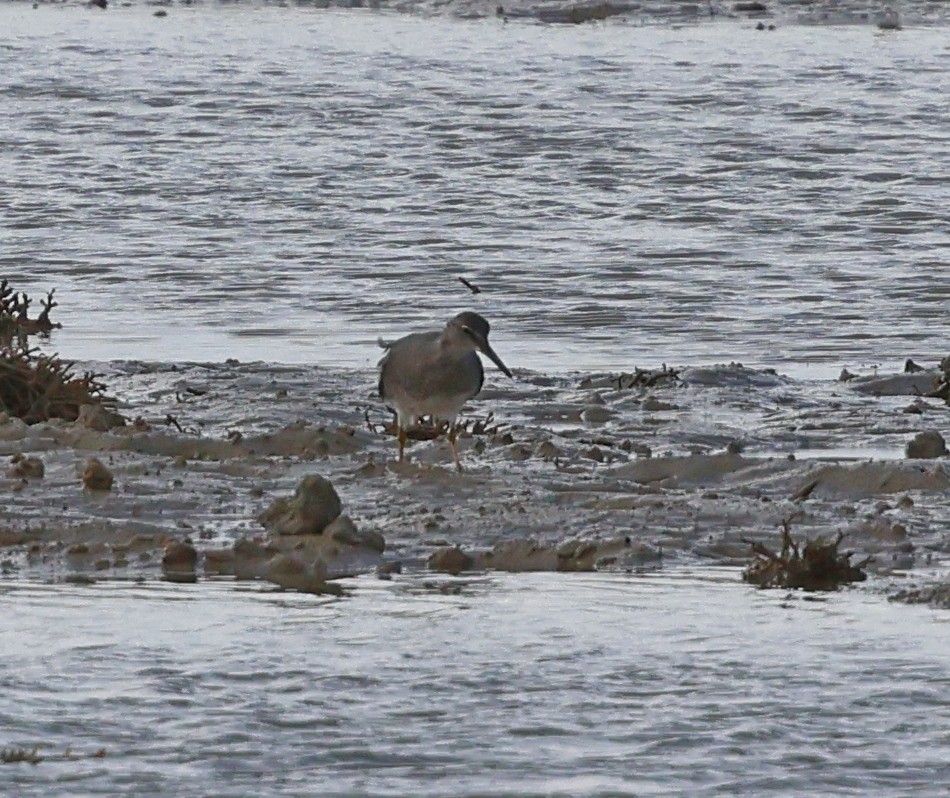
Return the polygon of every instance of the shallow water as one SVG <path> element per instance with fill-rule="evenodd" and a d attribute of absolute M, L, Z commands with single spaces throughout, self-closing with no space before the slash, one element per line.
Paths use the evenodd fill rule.
<path fill-rule="evenodd" d="M 945 26 L 919 27 L 885 35 L 870 24 L 834 27 L 783 24 L 774 32 L 757 32 L 748 21 L 728 20 L 683 27 L 637 25 L 635 20 L 588 26 L 552 26 L 307 8 L 175 7 L 161 20 L 146 6 L 98 11 L 5 3 L 0 9 L 0 100 L 6 110 L 0 137 L 0 194 L 3 198 L 1 272 L 36 294 L 56 286 L 63 306 L 54 314 L 67 328 L 50 345 L 69 357 L 220 360 L 231 358 L 369 366 L 379 357 L 374 340 L 440 322 L 463 306 L 482 310 L 495 325 L 498 349 L 512 365 L 557 370 L 737 360 L 768 365 L 880 363 L 945 355 L 946 261 L 950 234 L 945 176 L 950 160 L 944 76 L 950 66 Z M 463 275 L 484 289 L 475 298 L 456 280 Z"/>
<path fill-rule="evenodd" d="M 8 787 L 19 796 L 150 794 L 189 796 L 299 795 L 533 796 L 538 795 L 834 795 L 943 796 L 950 777 L 950 711 L 947 699 L 950 647 L 946 616 L 922 608 L 891 605 L 865 593 L 840 593 L 816 602 L 755 591 L 740 584 L 735 570 L 657 575 L 499 575 L 466 581 L 458 595 L 439 592 L 439 578 L 399 577 L 395 582 L 355 579 L 353 598 L 329 601 L 215 582 L 194 586 L 103 584 L 87 587 L 17 583 L 0 586 L 0 632 L 5 643 L 0 722 L 11 742 L 42 743 L 46 752 L 108 750 L 104 759 L 4 766 Z"/>
<path fill-rule="evenodd" d="M 830 795 L 944 796 L 950 777 L 947 614 L 892 604 L 864 589 L 813 601 L 745 589 L 734 570 L 680 571 L 676 552 L 731 557 L 738 534 L 772 534 L 796 487 L 779 483 L 769 504 L 741 485 L 669 492 L 657 506 L 613 508 L 595 492 L 600 472 L 628 456 L 614 446 L 623 435 L 663 453 L 712 453 L 739 439 L 752 455 L 895 459 L 920 425 L 943 424 L 939 407 L 920 418 L 900 412 L 908 398 L 856 397 L 841 385 L 772 378 L 661 390 L 670 410 L 642 411 L 639 396 L 521 372 L 516 383 L 493 379 L 479 406 L 522 424 L 518 444 L 554 438 L 569 470 L 538 456 L 524 462 L 502 445 L 465 453 L 469 476 L 443 475 L 436 445 L 412 447 L 420 475 L 359 476 L 367 460 L 391 458 L 391 443 L 362 429 L 378 353 L 374 340 L 437 323 L 464 306 L 479 309 L 493 322 L 496 347 L 511 367 L 547 372 L 739 360 L 814 380 L 846 366 L 945 356 L 948 130 L 944 83 L 950 57 L 944 25 L 882 35 L 872 26 L 786 26 L 765 34 L 738 20 L 643 28 L 631 20 L 575 28 L 310 8 L 175 7 L 160 21 L 147 6 L 96 11 L 0 3 L 0 273 L 35 295 L 56 286 L 63 326 L 47 346 L 80 360 L 305 362 L 344 369 L 104 365 L 129 417 L 177 417 L 193 437 L 272 432 L 297 420 L 359 429 L 354 455 L 193 464 L 169 477 L 170 456 L 109 455 L 120 485 L 108 501 L 80 495 L 75 466 L 90 452 L 52 443 L 56 430 L 4 445 L 43 456 L 48 476 L 11 494 L 8 516 L 36 526 L 61 506 L 60 523 L 141 524 L 164 534 L 213 533 L 222 545 L 257 530 L 255 514 L 313 469 L 332 475 L 357 523 L 386 532 L 390 555 L 422 560 L 438 539 L 485 547 L 508 535 L 638 534 L 674 562 L 660 575 L 497 575 L 447 583 L 437 576 L 350 580 L 355 595 L 339 602 L 211 580 L 192 586 L 105 580 L 89 587 L 39 583 L 35 577 L 64 575 L 44 562 L 0 583 L 0 745 L 42 746 L 41 753 L 107 751 L 106 758 L 2 766 L 10 795 L 777 796 Z M 921 558 L 948 550 L 943 495 L 930 491 L 889 515 L 905 524 Z M 842 498 L 810 499 L 809 530 L 837 529 Z M 603 393 L 615 417 L 606 427 L 585 424 L 580 412 Z M 885 498 L 871 492 L 850 513 L 875 519 Z M 605 467 L 580 453 L 606 437 Z M 474 298 L 455 279 L 462 275 L 484 289 Z"/>

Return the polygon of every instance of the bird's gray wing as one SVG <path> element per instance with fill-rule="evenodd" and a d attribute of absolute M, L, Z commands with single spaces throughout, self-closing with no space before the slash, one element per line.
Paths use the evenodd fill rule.
<path fill-rule="evenodd" d="M 484 383 L 484 368 L 480 357 L 474 351 L 468 356 L 474 361 L 477 368 L 477 373 L 478 377 L 477 382 L 477 387 L 470 398 L 472 398 L 480 392 Z"/>
<path fill-rule="evenodd" d="M 379 370 L 378 395 L 383 399 L 387 398 L 385 390 L 386 372 L 386 367 L 390 357 L 390 352 L 387 347 L 387 353 L 379 360 Z"/>

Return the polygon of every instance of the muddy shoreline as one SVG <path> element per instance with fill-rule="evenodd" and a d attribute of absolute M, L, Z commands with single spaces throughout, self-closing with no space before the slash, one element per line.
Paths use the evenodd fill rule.
<path fill-rule="evenodd" d="M 803 538 L 845 533 L 847 549 L 872 557 L 871 574 L 900 580 L 916 569 L 938 567 L 950 553 L 950 521 L 945 510 L 950 468 L 946 458 L 907 458 L 904 449 L 922 431 L 948 434 L 946 402 L 918 396 L 941 372 L 861 376 L 850 381 L 800 380 L 735 364 L 681 368 L 647 386 L 635 373 L 549 376 L 522 370 L 511 382 L 494 373 L 466 416 L 488 428 L 459 441 L 466 473 L 456 475 L 444 440 L 414 442 L 407 464 L 394 463 L 395 440 L 379 431 L 389 415 L 374 394 L 374 372 L 232 362 L 212 364 L 121 362 L 88 365 L 104 375 L 121 413 L 135 423 L 106 431 L 58 420 L 28 426 L 10 417 L 0 421 L 0 456 L 41 461 L 43 477 L 18 474 L 11 464 L 0 484 L 8 499 L 0 528 L 4 577 L 58 580 L 160 578 L 163 552 L 174 543 L 189 542 L 198 551 L 198 575 L 223 572 L 209 561 L 241 540 L 267 542 L 260 515 L 311 474 L 331 481 L 356 529 L 385 540 L 385 552 L 330 563 L 331 576 L 374 569 L 423 568 L 436 551 L 456 547 L 475 559 L 470 567 L 509 570 L 563 570 L 564 552 L 577 552 L 579 569 L 643 569 L 702 563 L 738 565 L 749 561 L 749 540 L 772 544 L 786 519 Z M 89 490 L 80 477 L 93 456 L 114 475 L 111 490 Z"/>
<path fill-rule="evenodd" d="M 777 0 L 770 2 L 723 2 L 719 0 L 674 3 L 651 0 L 581 0 L 574 2 L 559 0 L 516 0 L 499 4 L 482 0 L 456 0 L 449 2 L 424 0 L 296 0 L 294 6 L 321 9 L 365 9 L 429 15 L 445 15 L 468 19 L 496 18 L 503 21 L 574 25 L 608 20 L 641 24 L 690 24 L 728 20 L 763 22 L 759 30 L 774 30 L 776 25 L 870 25 L 886 31 L 900 30 L 902 25 L 927 26 L 948 24 L 946 4 L 926 0 L 896 4 L 883 2 L 870 6 L 865 3 L 842 3 L 829 0 Z M 153 9 L 153 16 L 160 18 L 168 17 L 169 9 L 212 8 L 218 5 L 249 8 L 286 7 L 285 0 L 257 0 L 223 3 L 205 0 L 150 0 L 141 3 L 130 0 L 77 0 L 70 5 L 83 6 L 94 12 L 144 7 Z M 46 0 L 33 6 L 64 4 L 53 0 Z"/>

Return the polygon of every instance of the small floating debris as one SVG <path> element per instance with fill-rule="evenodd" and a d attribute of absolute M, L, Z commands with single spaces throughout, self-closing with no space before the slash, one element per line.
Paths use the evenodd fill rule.
<path fill-rule="evenodd" d="M 747 2 L 736 2 L 733 6 L 733 11 L 743 13 L 767 13 L 768 9 L 765 4 L 756 0 L 752 0 Z"/>
<path fill-rule="evenodd" d="M 539 21 L 547 23 L 562 24 L 573 24 L 577 25 L 589 22 L 601 21 L 613 16 L 620 15 L 639 8 L 637 4 L 629 3 L 621 4 L 605 2 L 574 5 L 568 8 L 559 7 L 550 9 L 544 8 L 538 10 L 535 15 Z M 513 16 L 512 10 L 502 10 L 504 16 Z"/>
<path fill-rule="evenodd" d="M 877 20 L 877 27 L 881 30 L 889 30 L 898 31 L 902 29 L 902 26 L 898 12 L 892 8 L 888 7 L 880 14 Z"/>
<path fill-rule="evenodd" d="M 23 748 L 5 748 L 0 751 L 0 761 L 7 764 L 24 762 L 32 764 L 37 764 L 43 760 L 43 757 L 38 753 L 38 749 L 35 747 L 31 749 Z"/>
<path fill-rule="evenodd" d="M 462 276 L 457 279 L 474 295 L 481 293 L 481 289 L 476 285 L 472 283 Z"/>
<path fill-rule="evenodd" d="M 832 541 L 821 538 L 806 540 L 802 546 L 792 538 L 789 520 L 782 520 L 782 547 L 780 553 L 776 553 L 761 543 L 745 540 L 751 547 L 755 558 L 743 573 L 743 580 L 762 588 L 802 589 L 808 591 L 833 591 L 843 584 L 863 581 L 868 577 L 862 568 L 873 559 L 869 557 L 855 565 L 850 562 L 852 552 L 839 552 L 839 546 L 845 535 L 839 532 Z"/>
<path fill-rule="evenodd" d="M 68 748 L 62 754 L 40 754 L 38 745 L 31 748 L 21 747 L 13 747 L 0 749 L 0 763 L 9 764 L 21 763 L 38 764 L 44 761 L 73 761 L 92 758 L 105 758 L 107 749 L 103 748 L 91 753 L 77 753 Z"/>

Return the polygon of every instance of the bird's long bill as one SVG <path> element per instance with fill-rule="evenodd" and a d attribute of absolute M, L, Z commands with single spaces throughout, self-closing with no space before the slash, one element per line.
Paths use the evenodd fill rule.
<path fill-rule="evenodd" d="M 492 360 L 499 369 L 509 377 L 513 377 L 512 373 L 492 348 L 486 339 L 476 333 L 473 335 L 480 351 Z"/>

